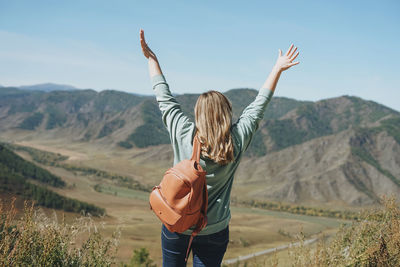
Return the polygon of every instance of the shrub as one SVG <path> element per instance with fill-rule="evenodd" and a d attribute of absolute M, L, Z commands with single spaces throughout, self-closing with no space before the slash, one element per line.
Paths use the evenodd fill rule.
<path fill-rule="evenodd" d="M 119 146 L 127 149 L 131 149 L 133 146 L 132 144 L 127 141 L 120 141 L 118 144 Z"/>
<path fill-rule="evenodd" d="M 155 266 L 157 265 L 153 264 L 153 260 L 150 257 L 149 253 L 147 249 L 142 247 L 142 248 L 133 250 L 133 254 L 132 257 L 129 263 L 130 264 L 122 264 L 119 266 L 126 267 L 157 267 Z"/>
<path fill-rule="evenodd" d="M 294 266 L 400 266 L 400 209 L 394 197 L 382 199 L 385 208 L 366 211 L 359 220 L 355 221 L 349 226 L 343 225 L 338 232 L 329 243 L 323 239 L 319 241 L 315 250 L 301 246 L 291 251 L 291 260 Z M 299 239 L 304 241 L 304 236 Z"/>
<path fill-rule="evenodd" d="M 98 135 L 97 138 L 101 138 L 111 134 L 113 132 L 118 129 L 123 127 L 125 124 L 125 120 L 117 119 L 106 123 L 101 130 Z"/>
<path fill-rule="evenodd" d="M 20 219 L 15 219 L 16 215 L 16 209 L 14 206 L 14 198 L 9 209 L 5 209 L 0 202 L 0 266 L 110 266 L 115 264 L 115 259 L 119 238 L 119 231 L 114 232 L 111 239 L 105 239 L 98 230 L 96 225 L 90 217 L 81 217 L 71 224 L 67 224 L 64 219 L 59 223 L 46 217 L 44 213 L 25 202 L 24 213 Z M 77 240 L 85 233 L 89 236 L 79 246 Z"/>

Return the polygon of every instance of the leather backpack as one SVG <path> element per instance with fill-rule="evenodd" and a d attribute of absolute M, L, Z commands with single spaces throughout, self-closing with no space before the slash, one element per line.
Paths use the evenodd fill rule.
<path fill-rule="evenodd" d="M 166 171 L 160 184 L 154 187 L 150 195 L 150 207 L 157 216 L 169 231 L 181 233 L 194 226 L 196 226 L 192 233 L 186 255 L 186 261 L 193 238 L 207 225 L 207 216 L 208 195 L 206 179 L 206 173 L 199 164 L 200 156 L 200 143 L 196 135 L 193 141 L 193 149 L 191 159 L 183 160 L 171 168 Z"/>

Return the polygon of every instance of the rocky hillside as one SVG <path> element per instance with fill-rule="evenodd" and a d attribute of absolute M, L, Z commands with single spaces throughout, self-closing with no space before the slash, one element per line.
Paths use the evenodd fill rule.
<path fill-rule="evenodd" d="M 266 111 L 265 117 L 239 170 L 236 181 L 241 187 L 234 187 L 234 195 L 246 198 L 304 203 L 325 203 L 351 205 L 375 204 L 381 194 L 400 193 L 400 116 L 398 112 L 377 103 L 350 96 L 344 96 L 315 102 L 309 102 L 277 97 L 273 98 Z M 111 147 L 130 149 L 157 146 L 169 143 L 168 135 L 162 124 L 156 102 L 152 96 L 141 96 L 115 91 L 103 91 L 99 93 L 91 90 L 39 92 L 5 87 L 0 89 L 0 136 L 16 132 L 20 136 L 33 139 L 43 135 L 50 139 L 61 138 L 72 142 L 79 141 L 106 144 Z M 254 99 L 257 91 L 250 89 L 234 89 L 225 93 L 234 106 L 234 119 L 238 118 L 242 110 Z M 194 94 L 177 95 L 184 111 L 193 118 L 193 107 L 198 95 Z"/>
<path fill-rule="evenodd" d="M 338 205 L 367 205 L 376 203 L 381 195 L 388 194 L 400 195 L 400 143 L 385 131 L 367 132 L 349 129 L 336 134 L 318 138 L 277 151 L 272 152 L 262 157 L 245 159 L 243 163 L 239 168 L 236 182 L 238 186 L 234 187 L 235 194 L 250 199 L 272 200 L 277 201 L 301 203 L 305 204 L 326 203 Z"/>

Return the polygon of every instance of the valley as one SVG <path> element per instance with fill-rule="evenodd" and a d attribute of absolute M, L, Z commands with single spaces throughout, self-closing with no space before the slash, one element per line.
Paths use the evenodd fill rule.
<path fill-rule="evenodd" d="M 93 204 L 106 210 L 106 216 L 93 219 L 98 222 L 102 222 L 104 226 L 100 231 L 108 237 L 119 227 L 121 231 L 120 245 L 117 256 L 119 261 L 128 261 L 132 254 L 133 249 L 144 247 L 148 249 L 151 256 L 157 264 L 161 265 L 160 223 L 149 208 L 148 199 L 148 192 L 128 188 L 115 185 L 114 181 L 94 175 L 88 175 L 78 172 L 70 171 L 60 167 L 51 166 L 35 162 L 27 152 L 17 151 L 20 156 L 48 170 L 63 179 L 68 185 L 64 188 L 53 188 L 54 191 L 64 196 Z M 297 234 L 301 231 L 308 237 L 314 237 L 324 233 L 329 233 L 348 221 L 329 218 L 309 216 L 244 207 L 232 205 L 232 218 L 230 226 L 230 239 L 229 248 L 225 258 L 232 258 L 289 243 L 295 240 Z M 100 150 L 87 144 L 83 148 L 82 144 L 70 145 L 66 148 L 61 143 L 41 141 L 24 141 L 16 144 L 35 148 L 50 152 L 61 151 L 57 149 L 63 147 L 64 156 L 71 156 L 62 163 L 72 166 L 84 166 L 101 169 L 114 174 L 127 175 L 133 178 L 137 178 L 144 182 L 143 176 L 145 172 L 139 173 L 129 171 L 140 167 L 141 161 L 128 163 L 130 159 L 136 157 L 127 153 L 119 153 L 114 151 Z M 151 173 L 159 176 L 154 181 L 158 180 L 164 169 L 161 165 L 157 170 L 153 169 Z M 79 215 L 67 214 L 70 221 Z M 63 211 L 57 211 L 58 217 L 62 216 Z M 127 164 L 123 169 L 123 162 Z"/>

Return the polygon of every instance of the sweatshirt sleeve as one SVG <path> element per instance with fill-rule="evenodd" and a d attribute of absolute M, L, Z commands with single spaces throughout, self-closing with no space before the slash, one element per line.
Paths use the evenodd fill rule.
<path fill-rule="evenodd" d="M 246 151 L 251 141 L 254 134 L 258 128 L 259 124 L 262 119 L 264 115 L 265 110 L 273 95 L 273 91 L 267 88 L 260 88 L 259 92 L 254 101 L 247 106 L 244 110 L 236 123 L 232 125 L 232 131 L 238 138 L 241 144 L 241 151 Z"/>
<path fill-rule="evenodd" d="M 153 76 L 151 79 L 154 92 L 155 90 L 156 99 L 158 103 L 160 110 L 162 114 L 162 119 L 163 123 L 166 127 L 169 133 L 172 144 L 176 143 L 177 138 L 179 138 L 183 129 L 186 129 L 185 125 L 189 123 L 188 117 L 183 114 L 180 104 L 178 103 L 171 93 L 168 85 L 165 78 L 162 74 Z"/>

